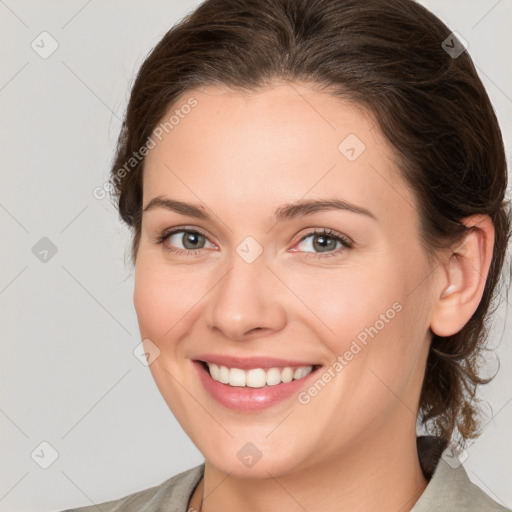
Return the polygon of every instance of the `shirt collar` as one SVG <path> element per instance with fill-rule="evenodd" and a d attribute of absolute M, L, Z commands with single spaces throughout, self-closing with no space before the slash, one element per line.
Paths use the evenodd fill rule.
<path fill-rule="evenodd" d="M 422 470 L 429 483 L 410 512 L 452 512 L 456 511 L 473 512 L 489 511 L 498 512 L 510 510 L 498 504 L 479 487 L 472 483 L 462 463 L 460 454 L 454 449 L 454 445 L 450 444 L 438 437 L 432 436 L 418 436 L 417 441 L 418 456 Z"/>

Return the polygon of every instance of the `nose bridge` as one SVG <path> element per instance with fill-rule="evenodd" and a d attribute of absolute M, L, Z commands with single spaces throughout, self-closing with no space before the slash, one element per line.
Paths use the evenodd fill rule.
<path fill-rule="evenodd" d="M 207 308 L 206 315 L 207 324 L 210 329 L 218 329 L 227 337 L 235 339 L 241 339 L 247 334 L 255 329 L 264 330 L 277 330 L 283 327 L 285 319 L 283 306 L 278 303 L 278 298 L 274 292 L 276 278 L 266 267 L 267 263 L 261 248 L 256 247 L 254 240 L 245 239 L 230 256 L 228 270 L 213 289 Z"/>

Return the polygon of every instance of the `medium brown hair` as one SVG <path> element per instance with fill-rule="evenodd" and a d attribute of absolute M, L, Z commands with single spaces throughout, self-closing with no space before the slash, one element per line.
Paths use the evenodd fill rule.
<path fill-rule="evenodd" d="M 510 233 L 511 220 L 505 199 L 507 172 L 502 138 L 496 117 L 483 85 L 467 52 L 457 55 L 444 50 L 458 44 L 448 27 L 422 6 L 411 0 L 207 0 L 167 32 L 144 61 L 133 85 L 111 172 L 115 202 L 121 217 L 133 230 L 132 262 L 136 261 L 141 229 L 143 158 L 119 179 L 119 170 L 145 144 L 162 118 L 185 92 L 208 85 L 222 85 L 246 91 L 258 90 L 275 81 L 304 81 L 328 89 L 331 94 L 345 97 L 371 110 L 397 156 L 399 171 L 416 196 L 419 206 L 421 241 L 430 260 L 440 250 L 460 241 L 467 231 L 461 220 L 474 214 L 486 214 L 491 217 L 495 230 L 493 257 L 480 304 L 466 325 L 455 335 L 443 338 L 433 334 L 420 400 L 420 418 L 427 428 L 447 441 L 458 431 L 463 441 L 480 434 L 475 395 L 477 385 L 487 382 L 480 375 L 480 358 L 488 337 L 487 323 L 498 288 Z"/>

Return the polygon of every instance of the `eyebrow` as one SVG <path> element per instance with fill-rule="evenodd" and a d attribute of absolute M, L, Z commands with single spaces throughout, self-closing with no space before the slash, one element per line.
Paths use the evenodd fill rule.
<path fill-rule="evenodd" d="M 300 200 L 296 202 L 286 204 L 279 207 L 275 210 L 274 215 L 276 222 L 280 222 L 310 215 L 323 211 L 342 210 L 366 216 L 374 220 L 378 220 L 372 212 L 367 209 L 341 199 L 321 199 L 319 200 Z M 175 212 L 184 215 L 202 219 L 210 219 L 208 212 L 202 205 L 196 205 L 172 199 L 162 196 L 157 196 L 149 201 L 149 202 L 143 209 L 143 213 L 157 208 L 161 208 Z"/>

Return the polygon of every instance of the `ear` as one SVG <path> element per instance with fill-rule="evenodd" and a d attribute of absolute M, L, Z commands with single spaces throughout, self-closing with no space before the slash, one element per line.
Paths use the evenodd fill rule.
<path fill-rule="evenodd" d="M 479 214 L 468 217 L 462 221 L 468 227 L 473 227 L 465 236 L 463 240 L 456 249 L 452 248 L 442 263 L 441 276 L 435 289 L 436 299 L 433 307 L 430 326 L 432 331 L 439 336 L 446 337 L 455 334 L 461 330 L 476 310 L 482 297 L 493 254 L 494 240 L 494 228 L 491 218 L 487 215 Z"/>

